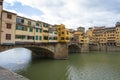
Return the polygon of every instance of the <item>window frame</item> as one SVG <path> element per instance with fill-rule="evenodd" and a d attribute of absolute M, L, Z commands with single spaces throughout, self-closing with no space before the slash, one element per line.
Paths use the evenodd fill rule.
<path fill-rule="evenodd" d="M 6 23 L 6 27 L 7 29 L 11 29 L 12 28 L 12 24 L 10 23 Z"/>
<path fill-rule="evenodd" d="M 6 34 L 6 40 L 11 40 L 11 34 Z"/>
<path fill-rule="evenodd" d="M 12 19 L 12 14 L 8 13 L 7 12 L 7 17 L 8 19 Z"/>

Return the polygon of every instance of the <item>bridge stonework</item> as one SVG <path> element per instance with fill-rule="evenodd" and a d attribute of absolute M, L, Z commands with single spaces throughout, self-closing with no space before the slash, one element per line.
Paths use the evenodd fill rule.
<path fill-rule="evenodd" d="M 72 45 L 72 46 L 76 46 L 77 47 L 72 47 L 70 50 L 70 54 L 72 52 L 73 53 L 84 53 L 89 52 L 89 44 L 88 43 L 84 44 L 86 43 L 83 44 L 75 42 L 70 42 L 69 44 L 68 42 L 68 47 Z M 71 50 L 72 50 L 73 51 L 71 51 Z"/>
<path fill-rule="evenodd" d="M 81 48 L 81 52 L 82 52 L 84 53 L 89 52 L 89 44 L 87 43 L 83 44 L 82 44 Z"/>
<path fill-rule="evenodd" d="M 0 47 L 0 51 L 4 51 L 9 49 L 18 48 L 26 48 L 31 50 L 32 51 L 32 55 L 36 54 L 40 55 L 38 54 L 43 55 L 44 55 L 44 54 L 52 58 L 57 59 L 67 59 L 68 57 L 68 49 L 70 48 L 67 48 L 71 45 L 75 45 L 78 46 L 79 49 L 78 52 L 88 52 L 89 51 L 89 47 L 88 44 L 84 44 L 74 43 L 41 43 L 39 44 L 22 44 L 8 45 L 1 45 Z"/>
<path fill-rule="evenodd" d="M 40 52 L 41 51 L 46 54 L 46 53 L 49 54 L 49 53 L 52 54 L 52 58 L 57 59 L 67 59 L 68 58 L 68 54 L 67 43 L 42 43 L 40 44 L 23 44 L 9 45 L 1 45 L 0 47 L 0 51 L 4 51 L 9 49 L 18 48 L 26 48 L 31 50 L 33 55 L 35 54 L 33 53 L 35 53 L 39 54 Z"/>

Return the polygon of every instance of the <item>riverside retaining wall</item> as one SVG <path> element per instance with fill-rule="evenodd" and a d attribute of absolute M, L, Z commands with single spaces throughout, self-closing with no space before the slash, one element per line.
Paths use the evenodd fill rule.
<path fill-rule="evenodd" d="M 0 80 L 30 80 L 18 74 L 8 70 L 1 67 L 0 68 Z"/>
<path fill-rule="evenodd" d="M 106 46 L 94 45 L 90 45 L 90 51 L 120 51 L 120 47 L 118 46 Z"/>

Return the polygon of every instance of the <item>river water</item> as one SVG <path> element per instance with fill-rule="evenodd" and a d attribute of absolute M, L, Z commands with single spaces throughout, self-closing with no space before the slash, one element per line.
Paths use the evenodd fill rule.
<path fill-rule="evenodd" d="M 31 80 L 120 80 L 120 52 L 92 52 L 84 54 L 69 54 L 69 59 L 67 60 L 57 60 L 43 59 L 39 59 L 31 60 L 31 55 L 29 50 L 22 48 L 17 48 L 15 49 L 3 52 L 0 53 L 0 66 L 4 67 L 15 72 L 24 76 L 30 79 Z"/>

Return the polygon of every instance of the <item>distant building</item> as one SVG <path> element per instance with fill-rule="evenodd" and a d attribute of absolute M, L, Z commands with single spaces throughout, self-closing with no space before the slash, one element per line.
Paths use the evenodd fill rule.
<path fill-rule="evenodd" d="M 120 46 L 120 25 L 117 21 L 116 25 L 115 29 L 116 27 L 116 46 Z"/>
<path fill-rule="evenodd" d="M 86 31 L 86 35 L 89 39 L 89 43 L 91 44 L 94 43 L 93 38 L 93 28 L 91 27 Z"/>
<path fill-rule="evenodd" d="M 93 41 L 92 39 L 93 43 L 94 43 L 102 45 L 116 45 L 116 28 L 114 27 L 106 27 L 108 28 L 104 27 L 98 27 L 97 29 L 97 27 L 93 29 L 93 36 L 92 37 Z"/>
<path fill-rule="evenodd" d="M 115 24 L 116 28 L 118 26 L 120 26 L 120 22 L 116 22 L 116 26 Z"/>
<path fill-rule="evenodd" d="M 83 33 L 85 33 L 85 28 L 83 27 L 79 27 L 78 26 L 77 31 L 79 31 Z"/>

